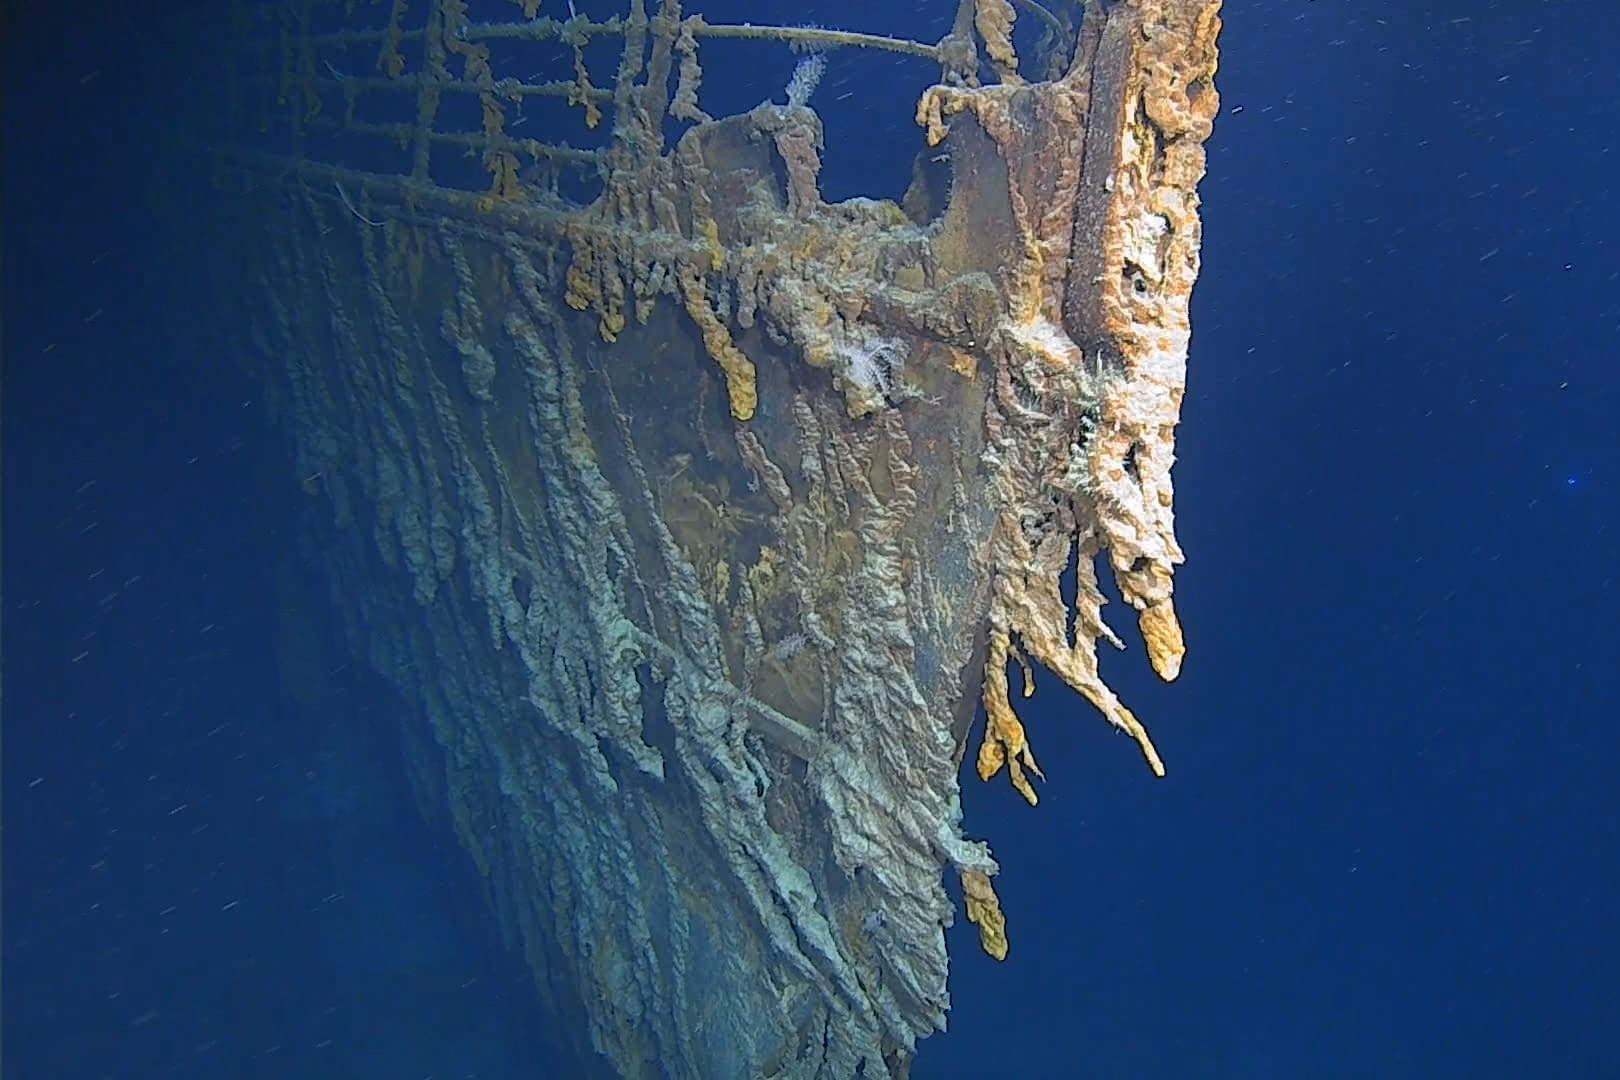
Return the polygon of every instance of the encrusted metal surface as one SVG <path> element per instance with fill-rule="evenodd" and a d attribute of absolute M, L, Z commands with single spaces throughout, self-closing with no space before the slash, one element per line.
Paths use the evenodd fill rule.
<path fill-rule="evenodd" d="M 281 145 L 239 140 L 215 159 L 241 214 L 219 277 L 240 332 L 235 348 L 263 370 L 319 509 L 311 519 L 356 647 L 413 702 L 414 772 L 429 811 L 447 813 L 554 1014 L 579 1035 L 579 1066 L 645 1077 L 905 1075 L 918 1040 L 945 1025 L 949 872 L 957 875 L 987 952 L 1009 949 L 987 845 L 963 838 L 957 773 L 978 701 L 989 717 L 976 764 L 986 779 L 1004 767 L 1031 803 L 1036 761 L 1008 699 L 1007 662 L 1036 660 L 1077 689 L 1163 768 L 1144 728 L 1097 675 L 1096 642 L 1119 642 L 1101 620 L 1095 556 L 1104 554 L 1161 676 L 1175 678 L 1183 649 L 1170 594 L 1176 547 L 1169 482 L 1199 244 L 1196 187 L 1213 114 L 1219 0 L 1122 0 L 1077 11 L 964 0 L 951 34 L 933 46 L 815 30 L 711 27 L 673 2 L 608 23 L 544 18 L 532 1 L 513 24 L 473 24 L 460 0 L 433 0 L 413 30 L 400 0 L 377 30 L 319 27 L 321 5 L 305 5 L 232 96 L 239 118 L 283 116 L 253 85 L 286 102 Z M 823 130 L 809 100 L 828 45 L 875 46 L 936 61 L 940 77 L 916 108 L 926 143 L 904 200 L 825 202 L 818 185 Z M 700 43 L 724 35 L 798 40 L 810 49 L 781 104 L 713 120 L 700 108 Z M 589 125 L 611 116 L 613 137 L 588 149 L 514 140 L 511 110 L 536 95 L 567 98 Z M 571 80 L 531 86 L 494 69 L 503 41 L 562 42 L 578 60 Z M 402 167 L 390 174 L 318 150 L 320 123 L 395 143 Z M 608 36 L 625 45 L 612 89 L 592 86 L 582 49 Z M 449 182 L 434 162 L 446 147 L 476 153 L 488 187 Z M 438 102 L 455 92 L 480 102 L 480 131 L 445 130 Z M 1044 43 L 1031 59 L 1013 53 L 1012 18 L 1038 10 Z M 372 94 L 410 100 L 410 119 L 365 118 Z M 601 182 L 590 202 L 570 201 L 565 174 L 581 168 Z M 370 49 L 376 73 L 360 75 L 339 60 Z M 1074 610 L 1059 595 L 1060 574 L 1080 573 Z"/>

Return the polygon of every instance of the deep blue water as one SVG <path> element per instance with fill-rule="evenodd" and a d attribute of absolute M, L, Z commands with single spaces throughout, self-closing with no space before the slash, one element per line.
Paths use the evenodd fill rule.
<path fill-rule="evenodd" d="M 1137 649 L 1105 660 L 1105 672 L 1153 731 L 1170 773 L 1154 781 L 1134 749 L 1049 676 L 1022 712 L 1048 778 L 1035 811 L 1001 783 L 965 783 L 968 830 L 994 842 L 1013 952 L 1003 965 L 983 958 L 967 925 L 953 929 L 952 1029 L 924 1044 L 916 1077 L 1591 1077 L 1620 1075 L 1616 761 L 1620 759 L 1620 434 L 1620 17 L 1603 3 L 1400 3 L 1273 0 L 1228 4 L 1187 399 L 1178 441 L 1179 606 L 1190 649 L 1180 681 L 1158 686 Z M 315 587 L 276 577 L 303 495 L 251 386 L 201 344 L 195 271 L 176 255 L 150 207 L 182 160 L 160 157 L 176 88 L 186 89 L 185 19 L 63 5 L 13 15 L 5 40 L 3 253 L 4 1063 L 13 1077 L 524 1077 L 557 1075 L 523 964 L 503 952 L 472 873 L 450 840 L 422 823 L 402 784 L 387 692 L 338 647 Z M 894 194 L 906 179 L 912 86 L 894 110 L 837 95 L 888 76 L 834 56 L 816 103 L 828 121 L 827 193 Z M 279 676 L 285 620 L 298 624 L 331 689 L 315 703 L 288 700 Z M 833 26 L 903 30 L 919 15 L 821 4 L 788 15 Z M 711 111 L 750 105 L 761 94 L 715 65 Z M 739 3 L 703 6 L 715 21 L 769 16 Z"/>

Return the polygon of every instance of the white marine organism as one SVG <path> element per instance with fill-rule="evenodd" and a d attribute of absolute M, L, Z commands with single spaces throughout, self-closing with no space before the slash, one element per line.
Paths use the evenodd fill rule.
<path fill-rule="evenodd" d="M 818 86 L 825 71 L 826 63 L 825 56 L 820 52 L 812 52 L 799 60 L 786 87 L 787 103 L 789 107 L 801 107 L 806 106 L 810 97 Z"/>
<path fill-rule="evenodd" d="M 857 340 L 848 341 L 841 351 L 844 362 L 844 378 L 862 388 L 876 393 L 887 404 L 894 403 L 900 378 L 909 349 L 903 340 L 863 330 Z"/>

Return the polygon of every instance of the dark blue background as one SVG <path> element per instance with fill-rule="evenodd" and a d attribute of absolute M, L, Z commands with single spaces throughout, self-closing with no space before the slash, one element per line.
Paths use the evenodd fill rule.
<path fill-rule="evenodd" d="M 1170 773 L 1153 781 L 1133 747 L 1049 676 L 1022 712 L 1048 778 L 1035 811 L 999 782 L 966 781 L 967 829 L 994 843 L 1013 953 L 997 965 L 957 926 L 951 1031 L 925 1043 L 915 1076 L 1368 1077 L 1620 1075 L 1616 885 L 1620 437 L 1620 15 L 1600 3 L 1350 3 L 1228 3 L 1189 386 L 1179 437 L 1177 522 L 1189 560 L 1177 582 L 1190 656 L 1177 685 L 1155 684 L 1136 647 L 1104 668 L 1153 731 Z M 10 15 L 4 54 L 4 1035 L 8 1076 L 553 1076 L 523 966 L 503 953 L 455 847 L 420 823 L 400 785 L 384 692 L 334 651 L 335 714 L 314 720 L 282 698 L 275 650 L 287 585 L 275 575 L 302 497 L 282 441 L 227 358 L 205 352 L 196 278 L 153 209 L 195 164 L 165 148 L 207 91 L 187 79 L 202 21 L 69 5 Z M 896 195 L 916 141 L 909 115 L 922 72 L 833 55 L 814 103 L 827 121 L 827 193 Z M 704 101 L 716 113 L 778 92 L 793 62 L 747 71 L 709 64 Z M 947 15 L 817 4 L 787 18 L 935 36 Z M 703 6 L 713 21 L 771 16 L 741 3 Z"/>

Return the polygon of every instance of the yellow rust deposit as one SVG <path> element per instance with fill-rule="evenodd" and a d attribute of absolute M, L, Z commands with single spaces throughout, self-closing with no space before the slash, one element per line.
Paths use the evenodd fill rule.
<path fill-rule="evenodd" d="M 960 874 L 968 920 L 979 928 L 981 946 L 987 954 L 998 960 L 1006 960 L 1009 946 L 1006 934 L 1006 920 L 990 879 L 978 871 L 964 871 Z"/>
<path fill-rule="evenodd" d="M 731 416 L 740 422 L 752 419 L 758 403 L 754 365 L 742 351 L 736 347 L 728 330 L 708 302 L 702 277 L 695 269 L 684 267 L 677 271 L 677 279 L 687 311 L 700 332 L 705 348 L 724 373 Z"/>
<path fill-rule="evenodd" d="M 1011 39 L 1015 14 L 1010 0 L 975 0 L 974 15 L 975 28 L 984 42 L 986 53 L 1001 83 L 1005 85 L 1019 85 L 1023 81 L 1018 74 L 1018 61 Z"/>

